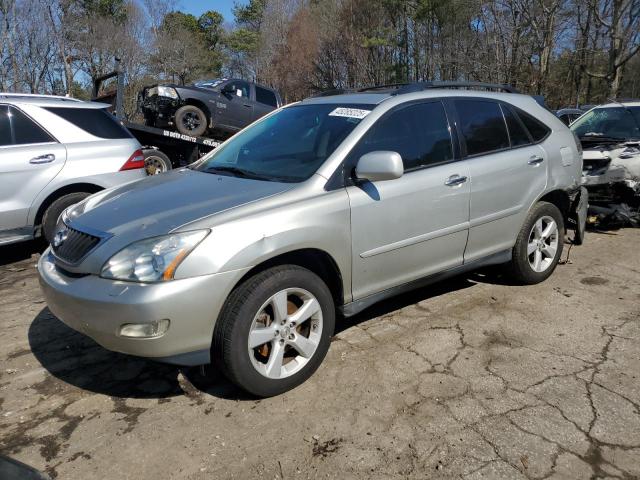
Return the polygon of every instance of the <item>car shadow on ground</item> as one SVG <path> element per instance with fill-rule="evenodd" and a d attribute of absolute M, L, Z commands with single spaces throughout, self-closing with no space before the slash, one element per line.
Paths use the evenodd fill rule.
<path fill-rule="evenodd" d="M 37 240 L 33 240 L 10 245 L 0 246 L 0 266 L 4 266 L 13 263 L 29 259 L 35 253 L 40 253 L 44 251 L 47 245 L 44 240 L 39 239 Z"/>
<path fill-rule="evenodd" d="M 214 365 L 207 366 L 204 370 L 198 367 L 187 368 L 164 364 L 145 359 L 108 351 L 89 338 L 68 327 L 54 316 L 47 308 L 43 308 L 31 323 L 28 334 L 31 351 L 43 367 L 53 376 L 75 387 L 97 393 L 119 398 L 155 398 L 160 399 L 183 395 L 191 396 L 202 393 L 219 398 L 237 400 L 256 400 L 229 382 Z M 337 318 L 336 334 L 356 325 L 406 307 L 438 296 L 472 287 L 479 282 L 500 281 L 497 274 L 475 273 L 470 276 L 460 276 L 399 295 L 381 302 L 350 318 Z M 483 275 L 481 280 L 475 279 L 476 275 Z"/>

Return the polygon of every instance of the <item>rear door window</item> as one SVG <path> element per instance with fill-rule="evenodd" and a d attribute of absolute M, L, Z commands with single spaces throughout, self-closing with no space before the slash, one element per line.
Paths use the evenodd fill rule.
<path fill-rule="evenodd" d="M 133 138 L 129 131 L 120 124 L 114 116 L 103 109 L 89 108 L 46 107 L 46 109 L 94 136 L 105 139 L 124 139 Z"/>
<path fill-rule="evenodd" d="M 490 100 L 474 99 L 456 99 L 454 100 L 460 123 L 460 130 L 466 145 L 467 156 L 479 155 L 509 148 L 510 144 L 505 122 L 499 104 Z"/>
<path fill-rule="evenodd" d="M 12 142 L 11 127 L 9 116 L 8 106 L 4 105 L 0 105 L 0 146 L 7 146 L 12 145 L 13 141 Z"/>
<path fill-rule="evenodd" d="M 531 144 L 531 139 L 521 123 L 512 110 L 507 105 L 501 105 L 502 109 L 508 129 L 510 139 L 511 147 L 517 147 Z"/>
<path fill-rule="evenodd" d="M 13 133 L 13 145 L 23 145 L 54 142 L 55 140 L 41 127 L 21 111 L 14 107 L 9 106 L 9 117 Z"/>
<path fill-rule="evenodd" d="M 452 143 L 448 120 L 443 105 L 440 101 L 419 103 L 402 106 L 383 117 L 368 131 L 356 147 L 351 155 L 349 164 L 354 165 L 362 155 L 375 151 L 394 151 L 401 155 L 405 171 L 409 171 L 429 166 L 445 163 L 453 159 Z"/>
<path fill-rule="evenodd" d="M 269 90 L 256 85 L 255 87 L 256 93 L 256 101 L 263 104 L 275 107 L 277 107 L 277 100 L 276 96 L 273 92 Z"/>

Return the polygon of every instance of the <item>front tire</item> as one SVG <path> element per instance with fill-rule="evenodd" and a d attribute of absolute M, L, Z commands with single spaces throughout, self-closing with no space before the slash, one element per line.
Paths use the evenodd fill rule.
<path fill-rule="evenodd" d="M 565 228 L 562 214 L 556 206 L 547 202 L 538 202 L 529 213 L 519 234 L 512 252 L 511 269 L 512 276 L 519 282 L 525 284 L 535 284 L 546 280 L 553 272 L 556 267 L 562 253 L 565 234 Z"/>
<path fill-rule="evenodd" d="M 201 109 L 193 105 L 184 105 L 177 110 L 175 116 L 175 124 L 179 133 L 191 136 L 200 136 L 204 134 L 207 129 L 207 116 Z"/>
<path fill-rule="evenodd" d="M 285 265 L 268 269 L 246 280 L 229 295 L 215 328 L 212 349 L 212 355 L 228 379 L 244 390 L 259 397 L 268 397 L 280 394 L 299 385 L 309 378 L 319 366 L 326 355 L 335 326 L 335 309 L 332 295 L 325 283 L 311 271 L 295 265 Z"/>
<path fill-rule="evenodd" d="M 75 193 L 67 194 L 57 199 L 45 210 L 42 221 L 42 233 L 48 243 L 51 243 L 54 235 L 58 219 L 64 210 L 73 205 L 80 202 L 92 194 L 88 192 L 77 192 Z"/>

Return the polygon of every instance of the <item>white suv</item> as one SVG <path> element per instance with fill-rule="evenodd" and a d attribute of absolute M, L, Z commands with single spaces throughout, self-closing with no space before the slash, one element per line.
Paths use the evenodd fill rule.
<path fill-rule="evenodd" d="M 58 216 L 69 206 L 100 190 L 143 178 L 146 174 L 144 168 L 144 158 L 137 140 L 104 109 L 108 105 L 80 101 L 62 97 L 0 93 L 0 204 L 0 245 L 26 240 L 43 235 L 51 242 Z"/>

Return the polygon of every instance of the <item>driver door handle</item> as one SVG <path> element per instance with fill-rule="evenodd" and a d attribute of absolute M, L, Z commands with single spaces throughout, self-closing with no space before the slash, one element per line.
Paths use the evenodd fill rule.
<path fill-rule="evenodd" d="M 461 176 L 457 174 L 453 174 L 455 175 L 451 175 L 445 182 L 445 185 L 448 186 L 452 187 L 460 185 L 466 182 L 467 181 L 467 177 L 465 176 Z"/>
<path fill-rule="evenodd" d="M 29 162 L 31 164 L 41 164 L 50 163 L 54 161 L 55 159 L 55 155 L 51 153 L 47 154 L 41 155 L 30 159 Z"/>
<path fill-rule="evenodd" d="M 543 162 L 544 160 L 544 158 L 540 156 L 536 155 L 532 155 L 528 161 L 529 166 L 530 165 L 537 165 Z"/>

